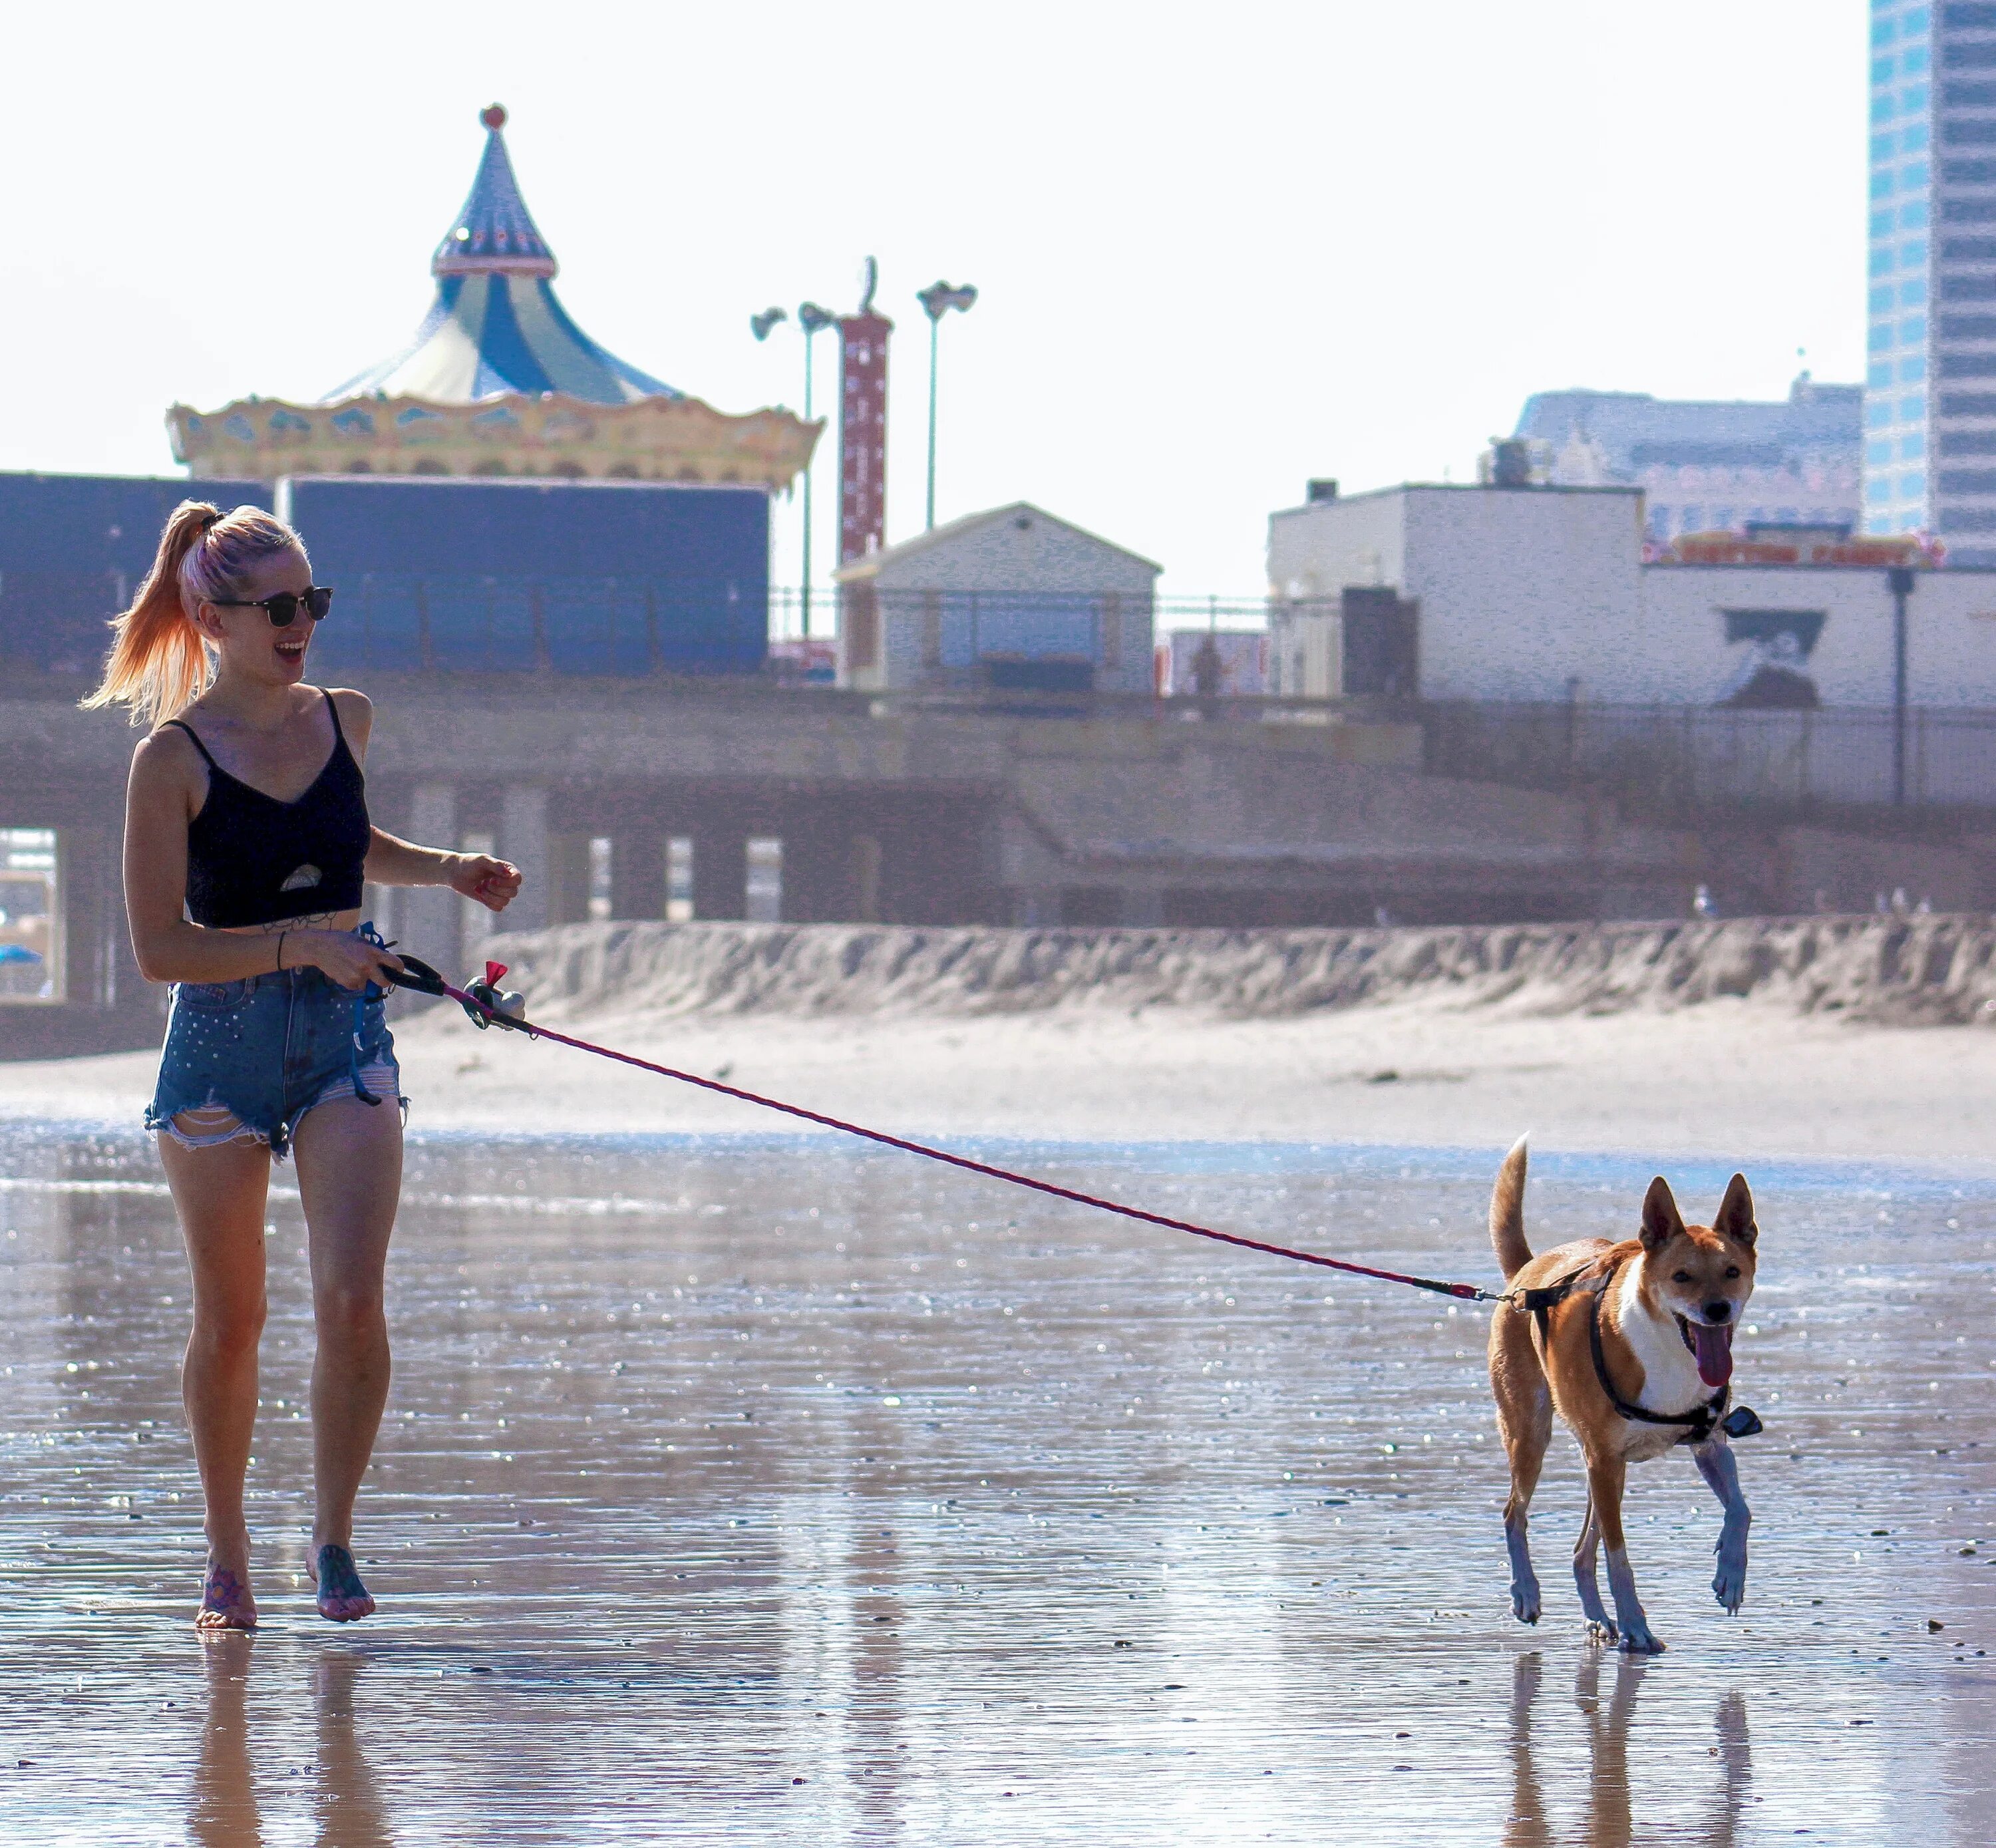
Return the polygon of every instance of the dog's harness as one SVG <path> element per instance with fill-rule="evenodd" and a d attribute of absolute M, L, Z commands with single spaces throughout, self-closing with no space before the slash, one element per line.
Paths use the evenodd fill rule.
<path fill-rule="evenodd" d="M 1730 1385 L 1722 1385 L 1704 1405 L 1682 1414 L 1664 1414 L 1633 1403 L 1619 1394 L 1607 1369 L 1601 1329 L 1601 1302 L 1621 1265 L 1619 1258 L 1591 1278 L 1577 1271 L 1551 1285 L 1523 1290 L 1516 1299 L 1520 1309 L 1532 1313 L 1537 1323 L 1542 1356 L 1550 1344 L 1550 1309 L 1578 1291 L 1588 1295 L 1590 1349 L 1597 1380 L 1617 1413 L 1626 1419 L 1650 1424 L 1684 1428 L 1680 1444 L 1701 1444 L 1709 1440 L 1716 1429 L 1736 1439 L 1758 1433 L 1764 1427 L 1757 1414 L 1743 1405 L 1727 1413 Z M 1681 1323 L 1678 1330 L 1688 1349 L 1696 1351 Z"/>

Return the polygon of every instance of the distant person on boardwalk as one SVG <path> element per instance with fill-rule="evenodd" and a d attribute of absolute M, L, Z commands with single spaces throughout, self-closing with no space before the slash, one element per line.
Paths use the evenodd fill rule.
<path fill-rule="evenodd" d="M 353 1509 L 383 1413 L 391 1375 L 383 1282 L 401 1180 L 404 1097 L 380 996 L 399 962 L 360 916 L 363 885 L 446 886 L 498 912 L 518 890 L 520 874 L 503 861 L 407 844 L 370 825 L 362 773 L 373 714 L 363 693 L 306 684 L 306 655 L 333 592 L 315 584 L 302 541 L 267 511 L 186 501 L 173 512 L 136 601 L 119 617 L 102 682 L 85 705 L 122 705 L 151 729 L 134 752 L 128 791 L 123 871 L 132 943 L 145 977 L 174 984 L 156 1092 L 145 1122 L 155 1132 L 190 1260 L 194 1308 L 182 1382 L 205 1498 L 208 1557 L 198 1625 L 249 1629 L 256 1624 L 243 1496 L 258 1396 L 258 1345 L 266 1313 L 264 1227 L 271 1162 L 292 1152 L 308 1228 L 317 1344 L 311 1389 L 316 1505 L 308 1560 L 322 1616 L 347 1623 L 374 1609 L 351 1552 Z"/>

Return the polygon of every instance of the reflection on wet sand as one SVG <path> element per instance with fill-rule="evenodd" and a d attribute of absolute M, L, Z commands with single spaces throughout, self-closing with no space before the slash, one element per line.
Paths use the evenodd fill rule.
<path fill-rule="evenodd" d="M 1513 1795 L 1502 1839 L 1504 1848 L 1550 1848 L 1571 1843 L 1591 1848 L 1633 1848 L 1642 1808 L 1629 1774 L 1629 1733 L 1643 1677 L 1652 1670 L 1648 1659 L 1614 1655 L 1589 1647 L 1581 1657 L 1574 1681 L 1574 1705 L 1586 1722 L 1587 1764 L 1583 1788 L 1578 1793 L 1560 1788 L 1561 1798 L 1576 1798 L 1585 1807 L 1582 1826 L 1576 1835 L 1558 1829 L 1549 1816 L 1537 1759 L 1533 1729 L 1543 1674 L 1543 1657 L 1536 1650 L 1519 1656 L 1514 1665 L 1508 1736 Z M 1713 1723 L 1716 1744 L 1707 1749 L 1716 1786 L 1710 1819 L 1703 1828 L 1678 1837 L 1692 1848 L 1735 1848 L 1750 1792 L 1752 1767 L 1744 1695 L 1734 1688 L 1720 1699 Z M 1681 1782 L 1684 1767 L 1654 1767 L 1655 1781 Z M 1600 1689 L 1605 1663 L 1613 1685 L 1605 1703 Z"/>
<path fill-rule="evenodd" d="M 237 1632 L 201 1636 L 207 1693 L 201 1742 L 194 1769 L 188 1808 L 188 1837 L 200 1848 L 260 1848 L 266 1839 L 258 1795 L 258 1772 L 250 1736 L 250 1686 L 257 1641 Z M 318 1848 L 386 1848 L 394 1839 L 382 1795 L 356 1720 L 355 1691 L 367 1658 L 356 1649 L 333 1648 L 315 1657 L 306 1671 L 316 1733 L 315 1767 L 310 1792 Z M 295 1656 L 264 1664 L 257 1691 L 281 1702 L 287 1691 L 283 1677 L 298 1666 Z M 286 1764 L 267 1764 L 263 1780 L 275 1791 L 290 1783 Z"/>
<path fill-rule="evenodd" d="M 320 1848 L 384 1848 L 393 1839 L 375 1771 L 361 1743 L 362 1733 L 356 1716 L 356 1691 L 366 1657 L 356 1650 L 335 1647 L 322 1654 L 311 1666 L 311 1684 L 317 1733 L 317 1775 L 314 1798 Z"/>
<path fill-rule="evenodd" d="M 1553 1587 L 1537 1633 L 1509 1619 L 1499 1517 L 1503 1488 L 1475 1309 L 1339 1284 L 1044 1207 L 895 1161 L 784 1143 L 418 1144 L 394 1266 L 395 1395 L 362 1504 L 360 1561 L 384 1608 L 356 1633 L 321 1624 L 305 1580 L 312 1320 L 296 1203 L 274 1204 L 270 1323 L 250 1485 L 261 1630 L 197 1643 L 188 1624 L 201 1516 L 177 1385 L 186 1264 L 146 1148 L 53 1137 L 0 1157 L 20 1170 L 0 1197 L 0 1843 L 370 1843 L 986 1842 L 1031 1848 L 1145 1833 L 1177 1846 L 1681 1843 L 1984 1841 L 1996 1577 L 1980 1533 L 1996 1488 L 1996 1387 L 1980 1304 L 1996 1248 L 1996 1192 L 1883 1192 L 1805 1175 L 1766 1177 L 1766 1222 L 1806 1230 L 1809 1259 L 1772 1267 L 1741 1349 L 1770 1435 L 1743 1449 L 1757 1510 L 1753 1597 L 1736 1619 L 1712 1600 L 1710 1497 L 1681 1458 L 1649 1466 L 1634 1505 L 1672 1653 L 1647 1668 L 1589 1648 L 1571 1590 Z M 1168 1148 L 1022 1156 L 1057 1178 L 1236 1226 L 1454 1275 L 1488 1203 L 1488 1165 L 1417 1155 Z M 1602 1230 L 1647 1175 L 1553 1168 L 1534 1211 L 1547 1244 Z M 1548 1545 L 1568 1539 L 1582 1500 L 1570 1450 L 1554 1451 Z"/>
<path fill-rule="evenodd" d="M 247 1686 L 255 1640 L 247 1633 L 222 1632 L 204 1634 L 200 1641 L 205 1672 L 206 1702 L 201 1746 L 194 1771 L 188 1819 L 188 1838 L 201 1848 L 253 1848 L 263 1840 L 248 1731 Z"/>

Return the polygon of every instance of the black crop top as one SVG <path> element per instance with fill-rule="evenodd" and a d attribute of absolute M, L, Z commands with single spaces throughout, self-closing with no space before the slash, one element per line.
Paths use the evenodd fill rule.
<path fill-rule="evenodd" d="M 179 719 L 167 721 L 188 733 L 208 765 L 210 783 L 204 804 L 189 825 L 187 903 L 193 922 L 211 928 L 253 926 L 305 916 L 355 909 L 362 903 L 363 869 L 371 838 L 362 773 L 345 739 L 335 700 L 325 694 L 336 740 L 332 753 L 313 785 L 294 802 L 281 802 L 241 781 L 219 766 L 191 727 Z"/>

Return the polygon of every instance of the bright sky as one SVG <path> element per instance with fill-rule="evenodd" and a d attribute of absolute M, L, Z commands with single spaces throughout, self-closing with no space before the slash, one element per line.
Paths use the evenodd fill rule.
<path fill-rule="evenodd" d="M 1862 377 L 1867 12 L 1863 0 L 1328 0 L 1195 8 L 1134 4 L 606 5 L 102 5 L 11 9 L 0 168 L 9 177 L 0 268 L 10 363 L 0 401 L 0 469 L 173 473 L 162 415 L 175 400 L 207 408 L 250 391 L 310 399 L 407 342 L 431 299 L 427 260 L 468 188 L 482 143 L 479 107 L 501 100 L 522 191 L 563 267 L 556 287 L 584 330 L 623 357 L 726 410 L 802 401 L 801 338 L 788 325 L 758 346 L 747 318 L 769 303 L 855 306 L 862 259 L 880 260 L 880 305 L 898 323 L 890 376 L 890 541 L 921 528 L 927 326 L 913 291 L 940 277 L 981 290 L 976 309 L 943 325 L 939 518 L 1025 497 L 1161 563 L 1168 594 L 1259 594 L 1266 517 L 1323 474 L 1352 490 L 1473 473 L 1477 453 L 1535 390 L 1581 386 L 1714 397 L 1784 395 L 1802 347 L 1819 378 Z M 835 530 L 834 430 L 821 454 L 818 558 Z M 777 503 L 778 577 L 795 581 L 798 505 Z M 835 348 L 821 339 L 820 404 Z"/>

